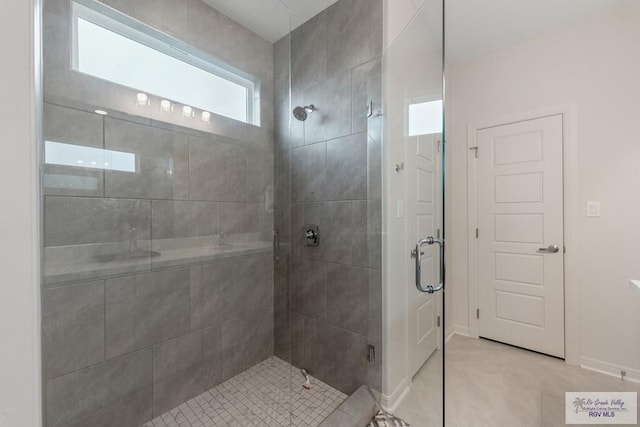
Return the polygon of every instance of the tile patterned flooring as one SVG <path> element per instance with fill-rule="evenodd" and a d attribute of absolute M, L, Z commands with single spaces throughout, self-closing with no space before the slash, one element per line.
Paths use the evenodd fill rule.
<path fill-rule="evenodd" d="M 621 391 L 638 392 L 638 405 L 640 409 L 640 384 L 627 381 L 568 365 L 562 360 L 487 340 L 470 338 L 456 335 L 446 344 L 446 427 L 565 427 L 565 391 Z M 437 351 L 414 377 L 412 388 L 393 413 L 402 418 L 414 427 L 441 426 L 441 352 Z"/>
<path fill-rule="evenodd" d="M 299 370 L 288 363 L 276 357 L 272 357 L 146 423 L 142 427 L 210 427 L 227 426 L 231 427 L 260 426 L 317 426 L 346 399 L 347 395 L 312 377 L 311 382 L 311 390 L 305 390 L 302 386 L 304 379 Z"/>

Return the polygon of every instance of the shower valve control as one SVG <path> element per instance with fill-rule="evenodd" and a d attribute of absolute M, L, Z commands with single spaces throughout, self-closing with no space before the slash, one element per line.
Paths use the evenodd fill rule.
<path fill-rule="evenodd" d="M 318 225 L 314 224 L 306 224 L 304 228 L 306 240 L 306 246 L 310 246 L 312 247 L 319 246 L 319 229 Z"/>

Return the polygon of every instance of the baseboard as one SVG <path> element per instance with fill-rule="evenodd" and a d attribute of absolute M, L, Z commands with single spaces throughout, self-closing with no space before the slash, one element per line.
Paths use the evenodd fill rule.
<path fill-rule="evenodd" d="M 473 337 L 470 333 L 469 327 L 465 326 L 457 325 L 453 325 L 453 334 L 461 335 L 467 337 Z"/>
<path fill-rule="evenodd" d="M 621 371 L 625 371 L 626 373 L 624 380 L 636 383 L 640 383 L 640 370 L 627 367 L 587 357 L 581 357 L 579 361 L 579 366 L 582 368 L 618 378 L 621 378 Z"/>
<path fill-rule="evenodd" d="M 381 394 L 381 405 L 385 411 L 393 413 L 403 398 L 407 395 L 411 388 L 411 381 L 409 378 L 405 378 L 395 389 L 390 395 Z"/>
<path fill-rule="evenodd" d="M 456 333 L 454 329 L 455 328 L 450 328 L 446 333 L 445 344 L 449 342 L 449 341 Z"/>

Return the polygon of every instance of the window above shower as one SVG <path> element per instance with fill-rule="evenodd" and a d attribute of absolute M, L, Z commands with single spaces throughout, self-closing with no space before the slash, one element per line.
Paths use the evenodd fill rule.
<path fill-rule="evenodd" d="M 109 82 L 131 89 L 130 101 L 140 108 L 154 109 L 165 115 L 177 115 L 209 124 L 218 115 L 253 125 L 260 126 L 260 79 L 230 65 L 179 40 L 173 38 L 143 23 L 93 0 L 77 0 L 72 3 L 72 46 L 71 57 L 73 70 Z"/>

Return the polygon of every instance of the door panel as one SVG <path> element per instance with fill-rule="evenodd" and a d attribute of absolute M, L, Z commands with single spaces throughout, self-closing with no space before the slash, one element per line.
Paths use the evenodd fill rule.
<path fill-rule="evenodd" d="M 477 173 L 478 189 L 478 212 L 479 332 L 480 336 L 564 358 L 564 325 L 563 250 L 553 253 L 542 253 L 538 250 L 554 244 L 563 247 L 562 143 L 562 115 L 556 115 L 480 130 L 477 135 L 478 147 Z"/>
<path fill-rule="evenodd" d="M 407 253 L 414 248 L 417 241 L 428 236 L 437 236 L 440 222 L 440 204 L 434 196 L 438 192 L 440 164 L 439 147 L 440 134 L 413 136 L 407 139 L 407 171 L 408 203 L 407 207 L 409 246 Z M 414 375 L 438 347 L 438 334 L 437 323 L 439 295 L 432 295 L 418 291 L 415 287 L 415 265 L 413 260 L 408 260 L 407 265 L 409 281 L 409 313 L 410 359 L 411 375 Z M 423 283 L 437 283 L 440 279 L 438 275 L 439 257 L 437 245 L 423 247 L 424 254 L 421 259 L 422 275 Z"/>

